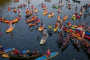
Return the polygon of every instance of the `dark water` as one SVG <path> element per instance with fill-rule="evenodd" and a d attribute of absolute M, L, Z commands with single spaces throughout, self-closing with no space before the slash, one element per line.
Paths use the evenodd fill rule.
<path fill-rule="evenodd" d="M 50 59 L 53 60 L 74 60 L 72 59 L 81 60 L 90 60 L 87 55 L 82 48 L 81 50 L 80 48 L 80 51 L 78 52 L 74 47 L 70 41 L 69 45 L 64 52 L 61 52 L 61 48 L 58 47 L 57 38 L 58 38 L 58 34 L 57 32 L 52 34 L 52 36 L 48 36 L 46 43 L 44 45 L 40 45 L 40 40 L 38 40 L 37 41 L 37 36 L 40 36 L 40 39 L 42 38 L 42 33 L 38 31 L 38 29 L 31 31 L 30 32 L 29 24 L 26 24 L 25 19 L 25 13 L 26 15 L 25 11 L 28 6 L 30 7 L 32 4 L 35 8 L 36 6 L 38 10 L 37 14 L 34 13 L 34 15 L 38 15 L 39 19 L 41 19 L 42 17 L 42 19 L 45 24 L 45 28 L 47 28 L 47 27 L 50 23 L 53 27 L 54 25 L 57 21 L 57 17 L 58 13 L 57 10 L 52 8 L 51 6 L 54 4 L 58 5 L 57 2 L 58 4 L 58 0 L 53 0 L 50 2 L 46 2 L 43 0 L 31 0 L 31 3 L 29 4 L 25 1 L 27 0 L 20 0 L 20 2 L 15 2 L 15 4 L 13 0 L 3 0 L 4 2 L 2 2 L 2 5 L 0 1 L 0 9 L 3 10 L 2 13 L 0 13 L 2 16 L 8 20 L 13 20 L 15 17 L 16 15 L 17 17 L 18 13 L 14 13 L 12 8 L 11 12 L 10 10 L 9 12 L 7 8 L 10 4 L 11 7 L 17 7 L 19 5 L 24 3 L 27 4 L 27 7 L 20 8 L 22 15 L 21 19 L 19 19 L 21 20 L 17 22 L 19 23 L 15 23 L 15 27 L 12 32 L 13 33 L 8 33 L 7 35 L 6 30 L 6 28 L 10 26 L 9 25 L 4 23 L 0 23 L 0 30 L 2 33 L 2 35 L 0 37 L 0 46 L 1 44 L 4 48 L 8 49 L 6 48 L 15 48 L 19 50 L 21 49 L 24 50 L 30 50 L 30 52 L 34 52 L 35 48 L 36 49 L 40 52 L 45 53 L 48 48 L 52 51 L 50 52 L 59 52 L 59 55 L 54 58 Z M 68 15 L 68 19 L 64 22 L 65 25 L 65 23 L 70 21 L 73 24 L 71 25 L 78 24 L 82 24 L 83 22 L 86 23 L 90 20 L 90 16 L 87 15 L 85 20 L 84 17 L 84 15 L 83 17 L 82 15 L 80 20 L 76 19 L 74 22 L 71 17 L 74 13 L 75 8 L 76 4 L 79 12 L 80 11 L 80 7 L 85 4 L 88 3 L 90 3 L 90 0 L 81 0 L 81 3 L 80 4 L 72 1 L 73 0 L 70 0 L 72 6 L 70 10 L 65 6 L 67 6 L 66 4 L 66 0 L 63 0 L 63 2 L 64 6 L 62 8 L 61 6 L 61 11 L 62 9 L 63 13 L 59 13 L 59 14 L 62 18 L 66 13 Z M 48 18 L 48 15 L 44 16 L 43 17 L 43 12 L 44 10 L 38 5 L 42 3 L 43 1 L 44 5 L 45 3 L 48 9 L 50 13 L 50 11 L 56 12 L 55 13 L 55 14 L 52 18 Z M 0 60 L 9 60 L 9 58 L 2 58 L 0 54 Z M 86 24 L 90 26 L 90 22 L 89 24 Z"/>

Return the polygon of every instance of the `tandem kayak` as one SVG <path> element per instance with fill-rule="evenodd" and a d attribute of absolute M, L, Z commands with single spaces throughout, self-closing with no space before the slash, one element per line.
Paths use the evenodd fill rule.
<path fill-rule="evenodd" d="M 2 57 L 6 58 L 9 57 L 10 57 L 10 56 L 6 54 L 2 54 Z M 29 50 L 23 50 L 22 53 L 24 54 L 25 53 L 29 53 Z"/>
<path fill-rule="evenodd" d="M 40 57 L 35 59 L 36 60 L 48 60 L 58 55 L 60 53 L 58 52 L 54 52 L 52 53 L 51 53 L 49 57 L 43 56 Z"/>
<path fill-rule="evenodd" d="M 8 48 L 10 49 L 5 49 L 4 52 L 0 52 L 0 54 L 2 54 L 13 51 L 16 49 L 14 48 Z"/>
<path fill-rule="evenodd" d="M 46 41 L 48 36 L 48 33 L 46 33 L 46 38 L 44 35 L 42 38 L 40 42 L 40 44 L 45 44 Z"/>
<path fill-rule="evenodd" d="M 12 27 L 5 31 L 8 33 L 12 31 L 14 29 L 15 25 L 12 25 Z"/>

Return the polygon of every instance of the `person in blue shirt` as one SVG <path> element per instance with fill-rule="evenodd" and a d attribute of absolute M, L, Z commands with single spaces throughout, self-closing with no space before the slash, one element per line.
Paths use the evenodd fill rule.
<path fill-rule="evenodd" d="M 2 50 L 0 52 L 4 52 L 4 47 L 0 46 L 0 50 Z"/>
<path fill-rule="evenodd" d="M 22 56 L 22 50 L 20 50 L 19 55 L 20 56 Z"/>

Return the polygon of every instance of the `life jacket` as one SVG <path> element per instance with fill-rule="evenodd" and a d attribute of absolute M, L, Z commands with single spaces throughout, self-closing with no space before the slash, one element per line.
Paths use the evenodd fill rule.
<path fill-rule="evenodd" d="M 50 51 L 47 51 L 47 55 L 50 55 Z"/>

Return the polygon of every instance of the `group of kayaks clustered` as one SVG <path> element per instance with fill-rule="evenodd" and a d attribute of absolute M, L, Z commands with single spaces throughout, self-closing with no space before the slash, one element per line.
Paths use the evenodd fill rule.
<path fill-rule="evenodd" d="M 70 22 L 66 23 L 67 24 L 63 26 L 63 22 L 66 21 L 68 16 L 67 15 L 66 13 L 65 16 L 64 15 L 63 20 L 60 19 L 60 15 L 56 16 L 59 18 L 57 18 L 57 22 L 54 26 L 53 30 L 54 30 L 54 32 L 58 31 L 59 33 L 58 42 L 60 45 L 62 49 L 62 51 L 66 49 L 66 48 L 69 44 L 69 40 L 72 42 L 75 47 L 76 47 L 79 51 L 81 44 L 84 50 L 88 55 L 89 57 L 90 55 L 90 46 L 86 40 L 84 39 L 90 40 L 90 26 L 85 26 L 85 23 L 84 23 L 81 25 L 71 25 L 71 23 Z M 9 48 L 11 49 L 7 49 L 2 52 L 0 52 L 0 54 L 2 54 L 4 55 L 1 56 L 3 57 L 7 57 L 21 59 L 29 59 L 38 57 L 40 58 L 35 59 L 37 60 L 50 59 L 53 57 L 54 57 L 59 54 L 58 52 L 50 53 L 50 49 L 48 49 L 47 54 L 48 55 L 41 56 L 44 54 L 39 54 L 39 53 L 37 54 L 38 51 L 36 49 L 34 53 L 29 53 L 29 50 L 21 51 L 15 50 L 15 48 Z M 30 15 L 30 18 L 25 22 L 27 23 L 32 22 L 34 22 L 29 24 L 30 30 L 34 30 L 35 28 L 39 27 L 38 29 L 39 31 L 43 31 L 43 36 L 40 42 L 40 44 L 44 44 L 46 42 L 48 35 L 49 32 L 50 36 L 51 35 L 53 31 L 52 31 L 52 27 L 50 24 L 48 27 L 48 33 L 47 32 L 46 34 L 46 29 L 44 29 L 45 23 L 44 25 L 42 20 L 40 24 L 40 19 L 34 15 L 33 16 L 33 12 L 37 13 L 37 8 L 33 8 L 33 4 L 31 7 L 31 11 L 30 12 L 28 7 L 26 10 L 26 15 L 27 13 L 26 17 L 27 19 Z M 19 16 L 20 17 L 16 17 L 16 19 L 12 20 L 12 21 L 4 19 L 2 16 L 0 19 L 0 21 L 6 23 L 10 25 L 10 28 L 6 30 L 8 31 L 5 32 L 10 32 L 14 29 L 15 25 L 12 25 L 15 23 L 20 20 L 20 18 L 22 14 L 20 13 L 20 9 L 18 9 Z M 85 6 L 84 13 L 82 11 L 82 6 L 79 13 L 78 11 L 77 13 L 77 7 L 76 5 L 75 12 L 75 13 L 72 17 L 73 20 L 78 19 L 81 17 L 78 15 L 90 14 L 89 10 L 90 4 L 87 4 L 83 6 L 84 8 Z M 52 7 L 59 10 L 56 10 L 61 13 L 63 13 L 60 9 L 59 7 L 62 6 L 64 6 L 64 4 L 62 4 L 62 0 L 61 0 L 61 4 L 60 5 L 60 0 L 59 1 L 58 8 L 56 5 L 55 7 L 55 3 Z M 43 15 L 47 15 L 47 14 L 49 11 L 47 9 L 46 5 L 42 3 L 41 2 L 41 6 L 43 9 L 44 10 Z M 69 33 L 65 39 L 63 39 L 64 35 L 63 30 L 68 33 Z M 51 16 L 52 18 L 55 13 L 51 11 L 51 13 L 47 16 L 50 18 Z M 3 53 L 10 52 L 14 50 L 16 52 L 12 53 L 11 53 L 10 57 L 8 54 L 3 54 Z M 68 8 L 71 9 L 71 5 L 70 1 L 67 0 L 65 1 L 68 1 Z M 26 5 L 26 4 L 21 4 L 21 5 L 17 7 L 20 8 L 27 6 Z M 9 5 L 8 10 L 9 11 L 12 9 Z M 14 12 L 17 12 L 17 9 L 15 8 L 14 7 Z M 78 0 L 73 0 L 76 2 L 78 2 Z M 19 56 L 17 52 L 20 52 L 18 53 L 22 56 Z M 18 0 L 14 0 L 18 2 L 20 1 Z M 31 2 L 28 0 L 28 4 L 29 3 Z M 1 45 L 0 47 L 2 49 L 3 49 Z M 2 34 L 1 32 L 0 35 Z M 60 21 L 60 25 L 59 23 Z M 41 57 L 39 57 L 40 55 Z M 27 54 L 28 53 L 30 54 Z"/>

